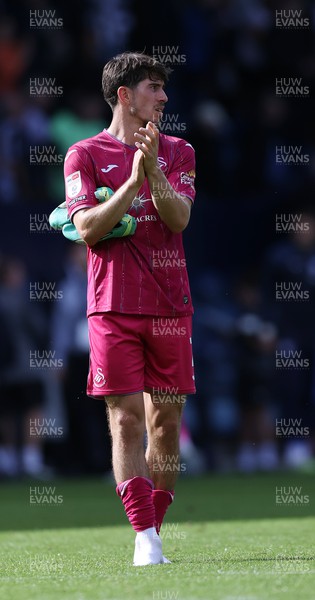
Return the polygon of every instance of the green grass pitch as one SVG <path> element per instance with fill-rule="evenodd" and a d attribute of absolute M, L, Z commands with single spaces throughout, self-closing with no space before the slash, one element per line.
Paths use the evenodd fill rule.
<path fill-rule="evenodd" d="M 26 481 L 0 485 L 1 508 L 0 521 L 0 600 L 241 600 L 315 600 L 315 520 L 314 515 L 315 475 L 295 472 L 286 472 L 251 476 L 231 475 L 211 475 L 200 478 L 181 476 L 178 481 L 175 501 L 168 511 L 162 531 L 164 553 L 173 564 L 136 568 L 132 566 L 134 535 L 115 492 L 113 481 L 97 479 L 73 480 L 55 480 L 51 482 Z"/>

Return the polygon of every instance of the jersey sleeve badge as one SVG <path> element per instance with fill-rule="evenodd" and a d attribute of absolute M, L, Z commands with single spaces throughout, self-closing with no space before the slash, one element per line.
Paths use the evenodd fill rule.
<path fill-rule="evenodd" d="M 81 173 L 80 171 L 76 171 L 66 177 L 66 192 L 68 197 L 70 198 L 74 198 L 78 195 L 82 188 L 82 184 Z"/>

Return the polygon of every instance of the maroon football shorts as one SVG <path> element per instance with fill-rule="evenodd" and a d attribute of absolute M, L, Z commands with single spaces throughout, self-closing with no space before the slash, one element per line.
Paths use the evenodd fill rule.
<path fill-rule="evenodd" d="M 94 314 L 88 317 L 90 352 L 90 362 L 87 385 L 87 396 L 100 397 L 111 395 L 127 395 L 143 391 L 156 394 L 177 395 L 192 394 L 196 393 L 192 347 L 192 316 L 170 317 L 157 317 L 106 312 Z"/>

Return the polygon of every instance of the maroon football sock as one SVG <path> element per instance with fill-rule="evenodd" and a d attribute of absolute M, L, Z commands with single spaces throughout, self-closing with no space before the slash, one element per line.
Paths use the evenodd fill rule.
<path fill-rule="evenodd" d="M 130 523 L 135 531 L 139 532 L 155 526 L 155 512 L 152 495 L 153 482 L 147 478 L 138 476 L 131 479 L 124 481 L 117 485 L 116 490 L 117 495 L 120 497 L 123 503 L 125 511 Z"/>
<path fill-rule="evenodd" d="M 168 507 L 172 502 L 174 498 L 174 491 L 169 491 L 154 489 L 152 492 L 152 497 L 155 510 L 155 525 L 157 533 L 159 533 L 162 523 Z"/>

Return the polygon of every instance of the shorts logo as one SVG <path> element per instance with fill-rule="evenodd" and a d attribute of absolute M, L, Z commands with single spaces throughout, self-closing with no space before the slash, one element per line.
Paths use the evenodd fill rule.
<path fill-rule="evenodd" d="M 99 388 L 105 385 L 106 381 L 106 380 L 101 368 L 97 368 L 97 373 L 94 378 L 93 380 L 95 387 Z"/>
<path fill-rule="evenodd" d="M 81 190 L 82 186 L 81 174 L 79 170 L 75 172 L 66 177 L 66 188 L 67 194 L 70 198 L 74 198 L 78 195 Z"/>

